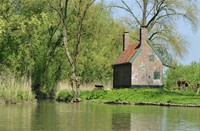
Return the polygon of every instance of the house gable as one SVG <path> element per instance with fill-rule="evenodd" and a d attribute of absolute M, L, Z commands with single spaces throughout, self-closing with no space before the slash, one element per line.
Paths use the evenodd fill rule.
<path fill-rule="evenodd" d="M 156 54 L 154 49 L 152 49 L 152 46 L 146 41 L 147 42 L 143 42 L 143 45 L 141 50 L 138 56 L 134 56 L 134 61 L 132 61 L 132 79 L 131 77 L 132 82 L 132 86 L 137 86 L 135 87 L 142 86 L 162 86 L 163 67 L 163 65 L 158 55 Z"/>
<path fill-rule="evenodd" d="M 123 64 L 128 63 L 133 63 L 142 50 L 142 47 L 138 44 L 132 44 L 130 45 L 129 45 L 125 51 L 123 51 L 113 65 Z M 169 67 L 164 59 L 160 54 L 155 48 L 153 45 L 153 43 L 149 40 L 148 40 L 144 43 L 147 44 L 148 44 L 159 59 L 163 65 L 167 66 Z"/>
<path fill-rule="evenodd" d="M 167 65 L 164 59 L 160 54 L 155 48 L 150 40 L 147 40 L 145 44 L 148 44 L 156 55 L 159 59 L 163 65 Z M 140 48 L 137 49 L 137 50 L 131 58 L 130 61 L 127 62 L 133 63 L 134 61 L 135 60 L 142 50 L 141 46 Z"/>

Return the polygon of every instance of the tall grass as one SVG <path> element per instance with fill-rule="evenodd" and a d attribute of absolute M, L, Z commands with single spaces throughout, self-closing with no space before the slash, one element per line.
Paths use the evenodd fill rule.
<path fill-rule="evenodd" d="M 20 79 L 16 79 L 16 78 L 13 74 L 9 73 L 1 73 L 0 76 L 0 100 L 7 103 L 14 103 L 26 101 L 33 101 L 35 98 L 34 94 L 32 93 L 31 86 L 31 81 L 30 79 L 26 79 L 25 77 Z"/>

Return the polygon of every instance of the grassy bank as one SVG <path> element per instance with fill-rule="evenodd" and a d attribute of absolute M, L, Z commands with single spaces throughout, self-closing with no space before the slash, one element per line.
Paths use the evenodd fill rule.
<path fill-rule="evenodd" d="M 20 80 L 18 80 L 11 74 L 1 74 L 0 77 L 0 103 L 11 103 L 15 104 L 16 103 L 27 102 L 34 101 L 35 99 L 35 97 L 31 90 L 31 81 L 24 78 Z"/>
<path fill-rule="evenodd" d="M 164 89 L 141 88 L 140 88 L 136 89 L 126 89 L 106 90 L 99 90 L 87 91 L 83 91 L 81 92 L 81 96 L 82 100 L 84 100 L 96 102 L 131 102 L 135 103 L 142 102 L 147 102 L 164 103 L 183 104 L 200 104 L 200 95 L 194 94 L 196 93 L 182 92 L 174 92 L 168 91 Z M 69 92 L 65 90 L 58 93 L 57 92 L 56 98 L 57 100 L 61 100 L 66 101 L 64 100 L 69 100 L 71 96 L 70 92 Z"/>

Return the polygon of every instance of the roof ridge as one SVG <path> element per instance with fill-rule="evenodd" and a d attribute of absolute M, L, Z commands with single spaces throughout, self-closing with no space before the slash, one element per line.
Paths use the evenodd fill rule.
<path fill-rule="evenodd" d="M 123 51 L 113 65 L 122 64 L 126 63 L 130 63 L 131 58 L 133 57 L 139 48 L 140 46 L 139 45 L 141 44 L 137 43 L 132 43 L 134 44 L 130 44 L 126 49 L 126 50 Z"/>

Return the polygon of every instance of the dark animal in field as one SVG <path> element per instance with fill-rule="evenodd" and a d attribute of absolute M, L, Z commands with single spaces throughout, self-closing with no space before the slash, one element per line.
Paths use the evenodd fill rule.
<path fill-rule="evenodd" d="M 183 82 L 185 83 L 185 88 L 187 91 L 190 83 L 189 81 L 188 81 Z"/>
<path fill-rule="evenodd" d="M 177 81 L 178 89 L 182 90 L 185 89 L 187 90 L 189 86 L 190 82 L 188 81 L 183 80 L 179 80 Z"/>
<path fill-rule="evenodd" d="M 198 95 L 200 91 L 200 82 L 198 82 L 193 88 L 194 92 L 196 92 Z"/>
<path fill-rule="evenodd" d="M 178 89 L 182 90 L 184 85 L 183 81 L 179 80 L 177 81 Z"/>

